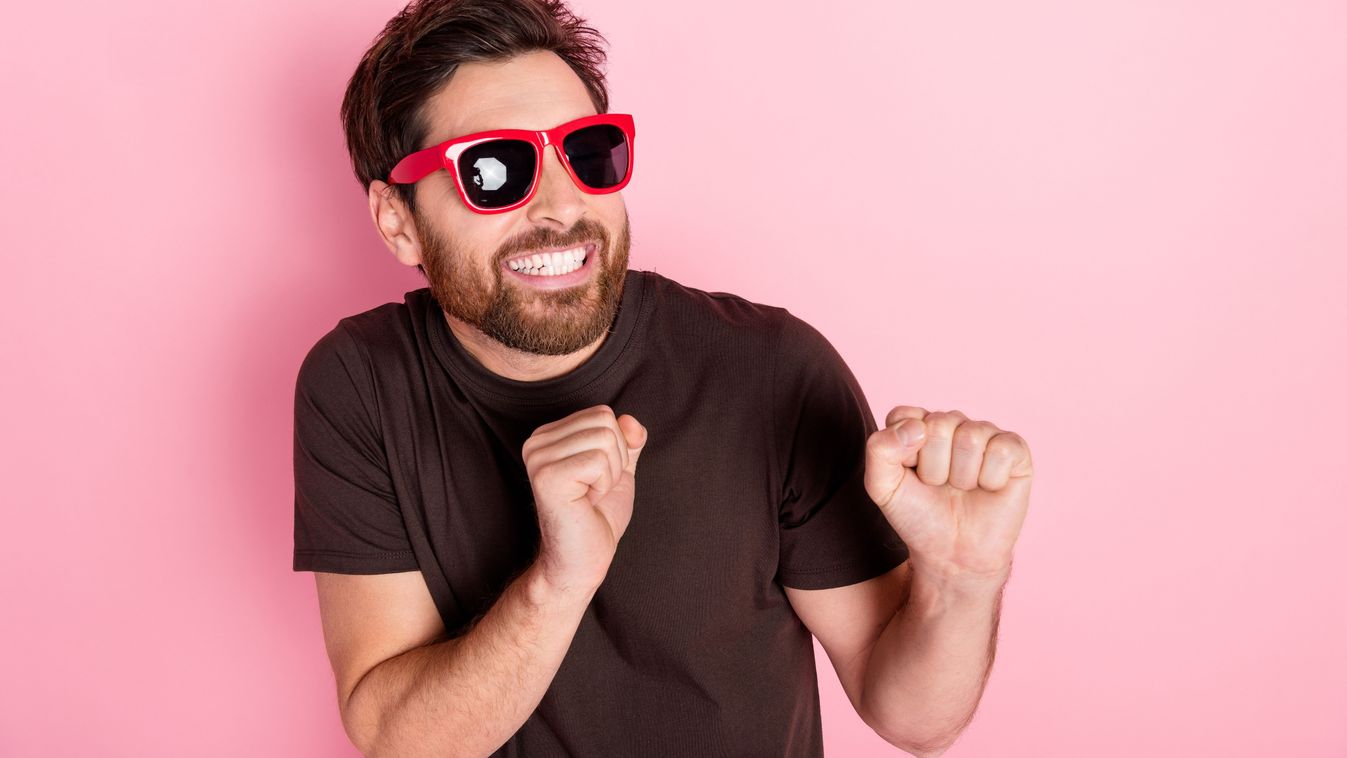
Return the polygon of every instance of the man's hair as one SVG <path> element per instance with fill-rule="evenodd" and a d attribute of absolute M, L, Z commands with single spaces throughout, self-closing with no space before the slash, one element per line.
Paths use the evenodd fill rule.
<path fill-rule="evenodd" d="M 608 97 L 604 72 L 606 39 L 568 9 L 563 0 L 414 0 L 390 20 L 361 59 L 350 80 L 341 106 L 341 118 L 354 173 L 366 192 L 374 179 L 384 180 L 402 157 L 421 148 L 428 135 L 429 119 L 424 106 L 464 62 L 502 61 L 530 51 L 549 50 L 561 57 L 582 80 L 598 113 L 607 113 Z M 414 212 L 414 185 L 397 184 L 392 187 Z"/>

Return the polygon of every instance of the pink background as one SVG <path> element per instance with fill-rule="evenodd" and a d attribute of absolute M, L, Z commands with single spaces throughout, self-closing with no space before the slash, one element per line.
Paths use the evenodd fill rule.
<path fill-rule="evenodd" d="M 700 0 L 664 5 L 588 0 L 574 6 L 609 37 L 612 109 L 636 114 L 641 161 L 626 197 L 633 225 L 632 267 L 791 309 L 830 337 L 859 377 L 878 418 L 896 403 L 962 411 L 1023 434 L 1033 448 L 1038 478 L 1006 597 L 996 667 L 976 718 L 948 756 L 1347 756 L 1347 590 L 1344 585 L 1347 274 L 1347 9 L 1339 2 L 892 3 L 767 5 Z M 303 353 L 339 318 L 401 297 L 422 282 L 379 244 L 344 151 L 336 108 L 360 53 L 402 2 L 131 3 L 11 7 L 0 32 L 3 85 L 3 385 L 5 513 L 0 564 L 4 688 L 0 688 L 0 756 L 354 756 L 340 727 L 310 574 L 292 574 L 292 384 Z M 820 654 L 827 752 L 835 756 L 896 754 L 857 719 Z M 732 152 L 749 198 L 731 205 L 708 187 L 697 157 Z"/>

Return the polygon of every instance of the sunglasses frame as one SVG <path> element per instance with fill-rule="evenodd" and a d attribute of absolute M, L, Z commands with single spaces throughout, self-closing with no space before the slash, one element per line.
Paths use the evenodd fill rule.
<path fill-rule="evenodd" d="M 545 130 L 501 129 L 479 132 L 454 138 L 434 146 L 411 153 L 400 160 L 390 173 L 388 184 L 412 184 L 443 167 L 454 179 L 455 186 L 464 205 L 477 213 L 492 214 L 510 211 L 527 204 L 535 195 L 541 174 L 545 147 L 552 145 L 573 182 L 582 190 L 590 194 L 608 194 L 623 189 L 631 179 L 634 167 L 634 122 L 631 114 L 603 113 L 579 118 Z M 532 145 L 535 153 L 535 170 L 527 193 L 522 199 L 509 205 L 493 208 L 482 208 L 473 204 L 469 199 L 456 166 L 457 160 L 464 151 L 479 144 L 499 139 L 519 140 Z M 627 173 L 619 183 L 609 188 L 595 189 L 580 181 L 564 151 L 564 139 L 573 132 L 594 125 L 613 125 L 625 135 L 628 152 Z"/>

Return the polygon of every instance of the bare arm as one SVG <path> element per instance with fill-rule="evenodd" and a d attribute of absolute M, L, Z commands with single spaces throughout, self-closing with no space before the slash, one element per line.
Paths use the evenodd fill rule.
<path fill-rule="evenodd" d="M 919 756 L 938 756 L 946 750 L 973 717 L 995 657 L 996 637 L 1004 579 L 969 584 L 941 583 L 916 570 L 912 574 L 909 597 L 884 628 L 870 654 L 863 676 L 862 711 L 871 725 L 887 740 Z"/>
<path fill-rule="evenodd" d="M 408 650 L 376 665 L 355 683 L 343 707 L 343 721 L 354 744 L 367 756 L 487 756 L 517 731 L 537 706 L 559 668 L 593 593 L 554 589 L 533 566 L 504 589 L 502 595 L 465 635 Z"/>
<path fill-rule="evenodd" d="M 647 434 L 633 417 L 616 417 L 609 406 L 595 406 L 538 428 L 524 444 L 523 453 L 538 512 L 541 544 L 536 562 L 507 586 L 488 611 L 463 635 L 445 640 L 445 629 L 420 571 L 365 576 L 318 573 L 318 585 L 325 637 L 338 681 L 343 725 L 354 744 L 365 754 L 376 756 L 486 756 L 504 744 L 532 714 L 555 676 L 586 609 L 603 580 L 633 511 L 636 465 Z"/>

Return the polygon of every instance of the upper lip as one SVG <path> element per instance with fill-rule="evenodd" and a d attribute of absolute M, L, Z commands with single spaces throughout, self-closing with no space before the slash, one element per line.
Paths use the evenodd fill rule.
<path fill-rule="evenodd" d="M 580 243 L 554 247 L 545 249 L 541 249 L 518 254 L 507 257 L 503 260 L 508 261 L 536 254 L 539 255 L 555 252 L 560 252 L 577 248 L 577 247 L 596 248 L 597 244 L 595 240 L 588 240 Z"/>

